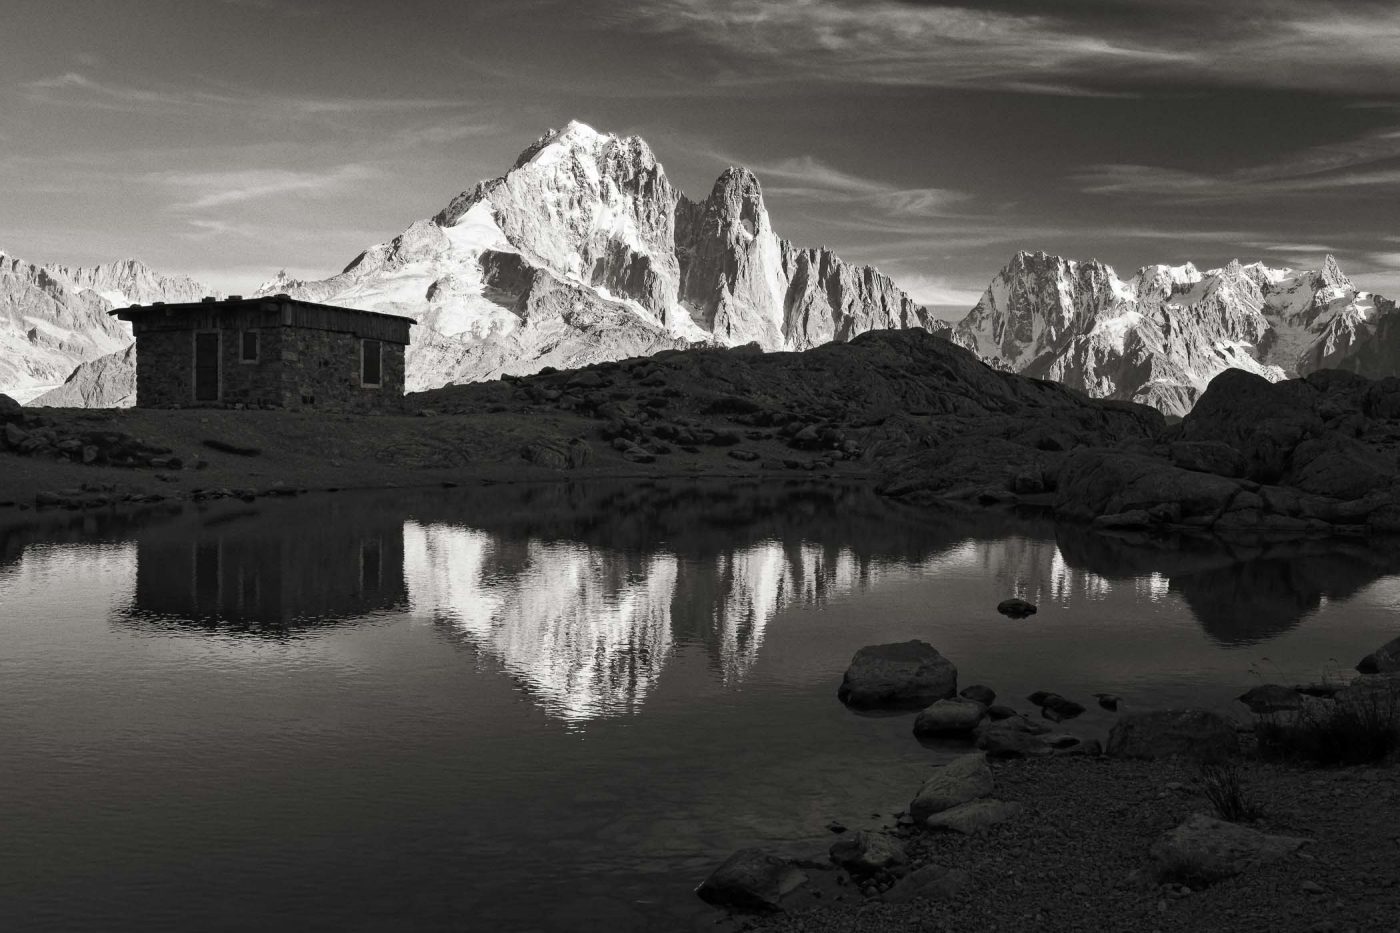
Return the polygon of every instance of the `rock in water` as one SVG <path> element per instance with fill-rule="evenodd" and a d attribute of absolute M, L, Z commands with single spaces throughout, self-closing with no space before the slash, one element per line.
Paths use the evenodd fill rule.
<path fill-rule="evenodd" d="M 806 883 L 808 877 L 787 859 L 760 849 L 748 848 L 738 850 L 716 869 L 696 890 L 697 895 L 707 902 L 718 906 L 751 911 L 780 910 L 782 897 Z"/>
<path fill-rule="evenodd" d="M 1056 693 L 1044 691 L 1038 691 L 1029 697 L 1029 701 L 1040 707 L 1047 717 L 1058 721 L 1079 716 L 1085 711 L 1085 707 Z"/>
<path fill-rule="evenodd" d="M 957 689 L 957 671 L 955 666 L 930 645 L 920 640 L 912 640 L 907 642 L 863 647 L 854 656 L 837 694 L 844 703 L 857 708 L 907 707 L 921 706 L 954 696 Z"/>
<path fill-rule="evenodd" d="M 1111 711 L 1116 711 L 1122 702 L 1121 697 L 1113 694 L 1103 693 L 1094 694 L 1101 708 Z"/>
<path fill-rule="evenodd" d="M 924 783 L 911 803 L 909 810 L 911 816 L 916 823 L 922 823 L 931 816 L 961 804 L 990 795 L 994 787 L 992 774 L 983 753 L 975 752 L 958 757 L 948 764 L 935 770 L 932 776 Z"/>
<path fill-rule="evenodd" d="M 915 735 L 922 737 L 969 736 L 986 715 L 986 706 L 975 701 L 961 698 L 938 700 L 918 714 L 912 727 Z"/>
<path fill-rule="evenodd" d="M 842 839 L 832 844 L 829 853 L 832 862 L 856 876 L 867 875 L 908 863 L 908 857 L 903 844 L 891 836 L 881 833 L 859 831 L 850 837 Z"/>
<path fill-rule="evenodd" d="M 1127 714 L 1117 721 L 1110 732 L 1106 752 L 1110 757 L 1152 759 L 1180 756 L 1208 759 L 1239 754 L 1239 739 L 1233 725 L 1220 715 L 1206 710 L 1187 709 L 1151 711 Z"/>
<path fill-rule="evenodd" d="M 1362 659 L 1355 668 L 1358 672 L 1365 674 L 1387 673 L 1400 671 L 1400 637 L 1397 637 Z"/>
<path fill-rule="evenodd" d="M 997 611 L 1002 614 L 1014 619 L 1025 618 L 1036 613 L 1038 609 L 1034 604 L 1019 598 L 1012 598 L 1000 602 L 997 607 Z"/>
<path fill-rule="evenodd" d="M 982 685 L 971 685 L 961 690 L 958 695 L 988 707 L 995 703 L 996 693 L 989 687 Z"/>
<path fill-rule="evenodd" d="M 1265 834 L 1255 830 L 1196 813 L 1159 839 L 1151 848 L 1151 854 L 1158 877 L 1165 880 L 1202 884 L 1211 884 L 1234 876 L 1254 866 L 1284 858 L 1299 849 L 1307 840 L 1301 838 Z"/>

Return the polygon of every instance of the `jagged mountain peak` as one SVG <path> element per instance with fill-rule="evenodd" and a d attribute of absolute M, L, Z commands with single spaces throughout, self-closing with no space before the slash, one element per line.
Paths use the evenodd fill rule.
<path fill-rule="evenodd" d="M 1353 283 L 1342 271 L 1335 257 L 1329 253 L 1325 258 L 1323 266 L 1317 277 L 1317 287 L 1341 290 L 1355 290 Z"/>

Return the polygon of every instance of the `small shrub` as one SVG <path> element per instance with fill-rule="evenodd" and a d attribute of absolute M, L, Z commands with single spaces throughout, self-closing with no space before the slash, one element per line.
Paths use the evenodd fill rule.
<path fill-rule="evenodd" d="M 1218 817 L 1229 822 L 1248 822 L 1258 819 L 1262 814 L 1262 808 L 1245 789 L 1241 782 L 1238 763 L 1228 760 L 1203 761 L 1199 766 L 1198 781 L 1202 793 L 1212 805 Z"/>
<path fill-rule="evenodd" d="M 1308 704 L 1292 716 L 1273 714 L 1261 716 L 1255 727 L 1261 753 L 1269 757 L 1301 760 L 1321 765 L 1354 765 L 1380 763 L 1400 748 L 1400 683 L 1351 688 L 1333 702 Z"/>

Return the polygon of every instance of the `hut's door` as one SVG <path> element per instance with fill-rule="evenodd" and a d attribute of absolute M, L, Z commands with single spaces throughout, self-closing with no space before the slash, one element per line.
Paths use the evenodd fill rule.
<path fill-rule="evenodd" d="M 197 332 L 194 336 L 195 341 L 194 364 L 194 396 L 196 401 L 219 401 L 220 363 L 220 335 L 216 332 Z"/>

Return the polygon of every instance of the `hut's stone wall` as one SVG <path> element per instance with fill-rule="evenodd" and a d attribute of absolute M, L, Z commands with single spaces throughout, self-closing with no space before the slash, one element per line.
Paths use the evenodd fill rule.
<path fill-rule="evenodd" d="M 218 402 L 196 401 L 194 394 L 194 330 L 141 329 L 137 335 L 137 406 L 148 408 L 225 407 L 237 406 L 362 411 L 399 410 L 404 392 L 404 346 L 382 341 L 382 375 L 380 387 L 361 386 L 360 338 L 347 333 L 283 326 L 259 327 L 259 361 L 241 361 L 241 326 L 221 326 L 220 371 L 221 390 Z"/>
<path fill-rule="evenodd" d="M 400 408 L 404 391 L 404 346 L 381 341 L 382 374 L 380 387 L 366 387 L 361 385 L 361 339 L 348 333 L 296 328 L 284 328 L 281 349 L 281 395 L 287 408 L 346 410 L 387 410 Z"/>

